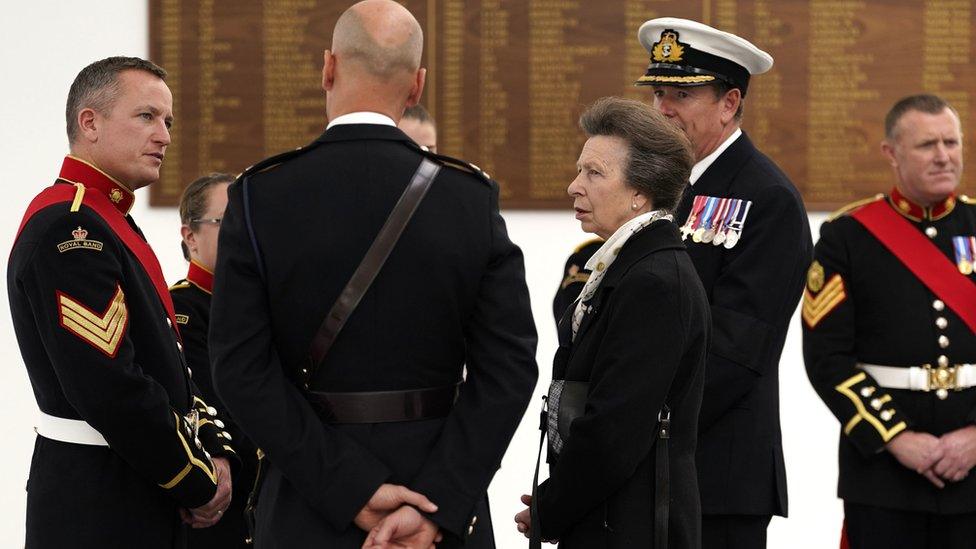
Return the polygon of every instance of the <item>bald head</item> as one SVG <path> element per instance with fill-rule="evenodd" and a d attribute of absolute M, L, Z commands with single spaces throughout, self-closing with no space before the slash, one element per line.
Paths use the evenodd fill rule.
<path fill-rule="evenodd" d="M 332 53 L 362 69 L 371 76 L 381 79 L 416 73 L 420 65 L 423 43 L 423 34 L 419 23 L 407 9 L 392 0 L 364 0 L 352 6 L 340 16 L 333 31 Z"/>

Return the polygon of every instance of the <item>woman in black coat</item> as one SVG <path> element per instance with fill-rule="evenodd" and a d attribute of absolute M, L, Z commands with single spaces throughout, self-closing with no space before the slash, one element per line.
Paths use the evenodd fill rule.
<path fill-rule="evenodd" d="M 579 175 L 568 188 L 583 229 L 607 240 L 586 265 L 593 273 L 559 324 L 560 347 L 555 356 L 549 398 L 548 423 L 550 478 L 537 488 L 534 505 L 516 516 L 519 530 L 527 533 L 533 524 L 543 540 L 558 541 L 561 548 L 659 548 L 665 529 L 655 525 L 655 506 L 660 513 L 668 499 L 667 531 L 667 548 L 696 548 L 700 546 L 700 510 L 695 461 L 695 447 L 710 319 L 708 301 L 669 212 L 678 204 L 693 162 L 689 144 L 682 132 L 649 107 L 635 101 L 604 97 L 582 115 L 580 124 L 588 137 L 578 161 Z M 662 475 L 670 481 L 669 496 L 655 493 L 660 487 L 654 475 Z M 659 438 L 659 414 L 670 419 L 668 439 Z"/>
<path fill-rule="evenodd" d="M 187 276 L 170 288 L 179 327 L 184 343 L 183 351 L 192 373 L 192 379 L 207 402 L 225 410 L 213 387 L 209 355 L 208 335 L 213 279 L 212 271 L 216 258 L 219 228 L 227 202 L 227 188 L 234 178 L 227 174 L 216 173 L 198 179 L 188 185 L 181 198 L 180 206 L 182 246 L 185 258 L 190 262 Z M 188 548 L 221 548 L 226 549 L 251 547 L 245 542 L 248 535 L 244 510 L 255 479 L 257 463 L 256 449 L 229 418 L 225 417 L 217 426 L 221 429 L 221 437 L 237 451 L 241 465 L 233 474 L 231 503 L 218 523 L 208 528 L 191 528 L 188 537 Z"/>

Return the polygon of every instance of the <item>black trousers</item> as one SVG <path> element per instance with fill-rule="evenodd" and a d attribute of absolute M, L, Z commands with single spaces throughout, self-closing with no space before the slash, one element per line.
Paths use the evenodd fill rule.
<path fill-rule="evenodd" d="M 703 515 L 702 520 L 702 549 L 762 549 L 766 548 L 767 532 L 767 527 L 771 519 L 771 515 Z"/>
<path fill-rule="evenodd" d="M 886 549 L 896 547 L 900 549 L 968 549 L 976 547 L 976 513 L 945 515 L 941 515 L 875 507 L 845 502 L 844 507 L 847 538 L 850 549 Z"/>

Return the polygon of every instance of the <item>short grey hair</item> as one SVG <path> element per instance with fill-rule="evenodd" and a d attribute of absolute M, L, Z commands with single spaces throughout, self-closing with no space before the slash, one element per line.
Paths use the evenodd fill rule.
<path fill-rule="evenodd" d="M 87 66 L 78 73 L 69 90 L 66 107 L 66 126 L 69 143 L 73 143 L 77 137 L 80 130 L 77 119 L 80 111 L 88 107 L 102 113 L 110 111 L 120 92 L 119 74 L 127 70 L 140 70 L 154 75 L 164 81 L 168 73 L 164 69 L 149 61 L 136 57 L 114 56 L 97 61 Z"/>
<path fill-rule="evenodd" d="M 580 117 L 579 124 L 588 137 L 600 136 L 617 137 L 625 141 L 628 147 L 625 174 L 625 180 L 628 185 L 649 198 L 654 208 L 674 212 L 688 183 L 694 159 L 690 142 L 685 134 L 656 109 L 638 101 L 614 97 L 604 97 L 592 104 Z"/>
<path fill-rule="evenodd" d="M 949 109 L 959 120 L 959 114 L 950 104 L 941 97 L 931 94 L 921 94 L 904 97 L 895 103 L 886 115 L 885 120 L 885 137 L 890 141 L 897 139 L 898 123 L 902 117 L 911 111 L 916 111 L 928 114 L 941 114 L 944 110 Z"/>

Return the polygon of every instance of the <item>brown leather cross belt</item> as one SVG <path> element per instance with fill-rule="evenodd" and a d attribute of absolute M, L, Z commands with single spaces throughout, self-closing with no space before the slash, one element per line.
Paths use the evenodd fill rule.
<path fill-rule="evenodd" d="M 461 382 L 442 387 L 397 391 L 358 392 L 330 392 L 308 391 L 309 398 L 321 409 L 323 418 L 327 423 L 341 424 L 382 423 L 420 420 L 445 417 L 449 414 L 460 391 Z"/>

